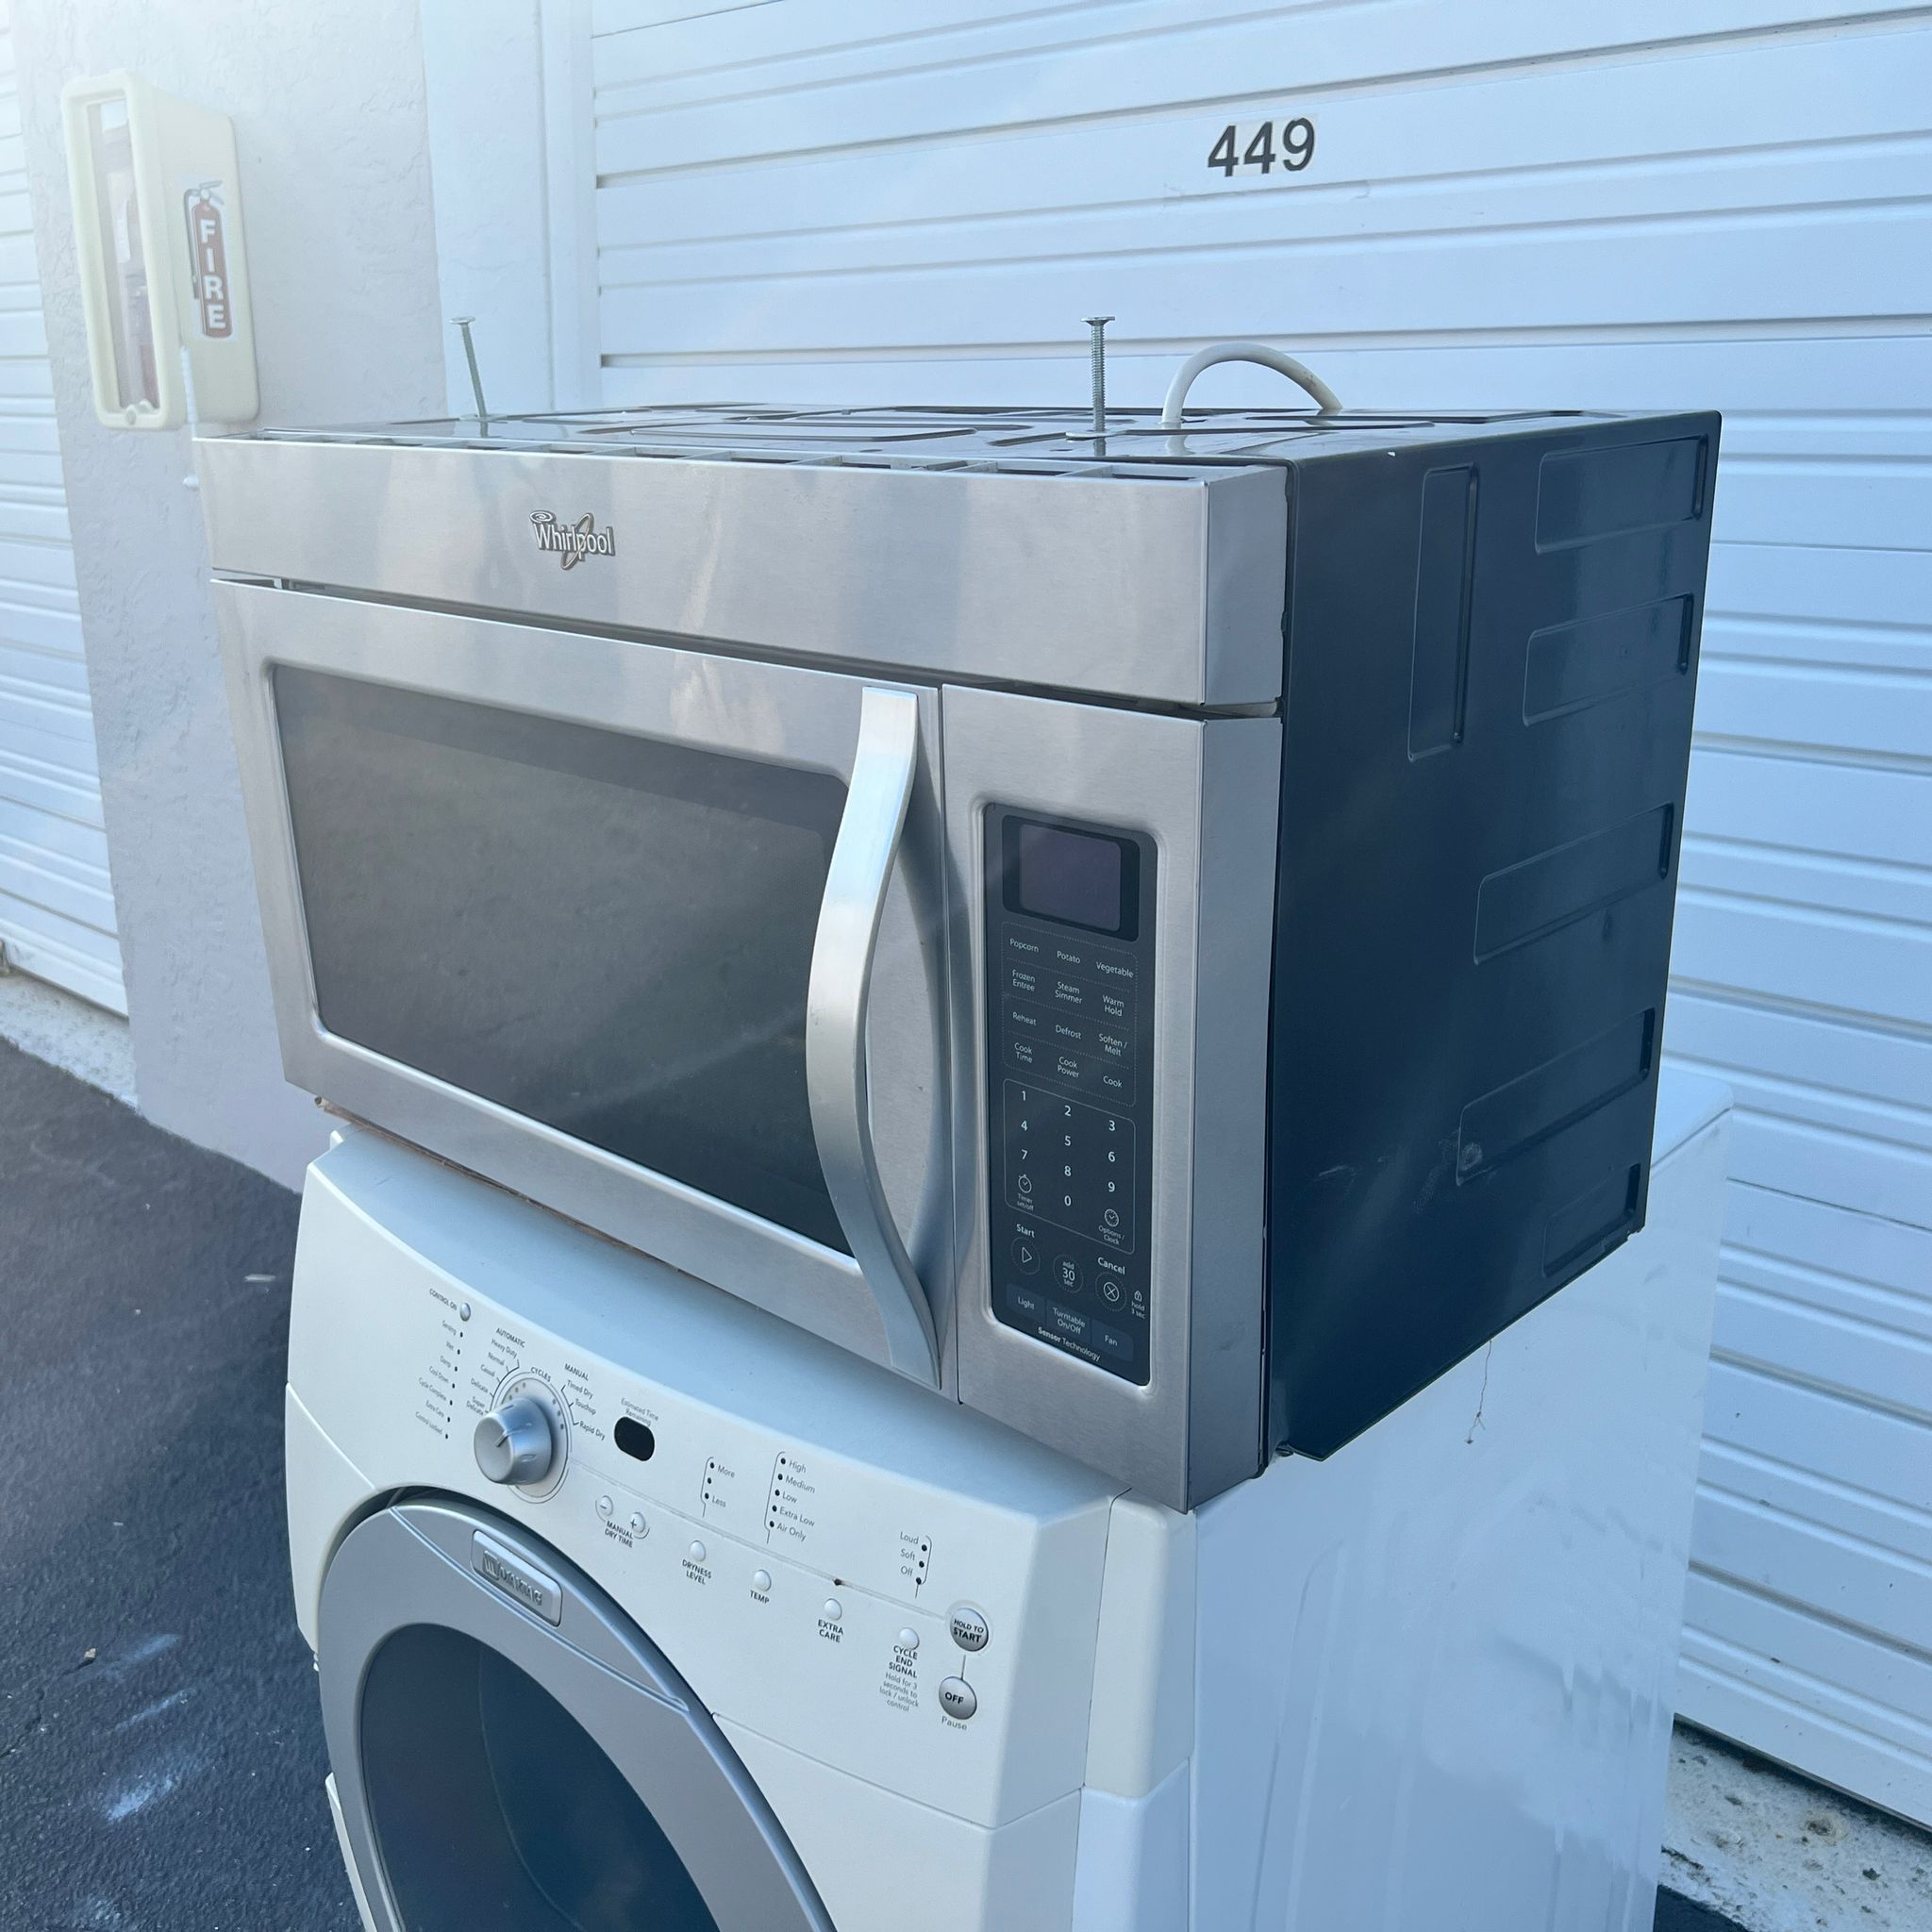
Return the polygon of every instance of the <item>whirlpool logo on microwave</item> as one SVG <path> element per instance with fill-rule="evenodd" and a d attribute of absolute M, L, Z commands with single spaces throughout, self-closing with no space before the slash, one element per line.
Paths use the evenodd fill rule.
<path fill-rule="evenodd" d="M 570 571 L 589 556 L 614 556 L 614 530 L 609 526 L 596 528 L 593 516 L 588 512 L 574 524 L 561 521 L 554 512 L 545 510 L 532 513 L 531 519 L 540 551 L 559 555 L 561 570 Z"/>

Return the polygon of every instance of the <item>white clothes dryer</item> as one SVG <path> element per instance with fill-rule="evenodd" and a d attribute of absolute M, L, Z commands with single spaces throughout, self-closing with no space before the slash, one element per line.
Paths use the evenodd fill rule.
<path fill-rule="evenodd" d="M 344 1134 L 308 1173 L 296 1268 L 287 1416 L 291 1555 L 300 1624 L 317 1657 L 338 1833 L 371 1932 L 1270 1932 L 1642 1931 L 1650 1921 L 1723 1190 L 1726 1096 L 1710 1082 L 1666 1080 L 1646 1232 L 1324 1463 L 1291 1458 L 1183 1516 L 774 1319 L 370 1131 Z"/>

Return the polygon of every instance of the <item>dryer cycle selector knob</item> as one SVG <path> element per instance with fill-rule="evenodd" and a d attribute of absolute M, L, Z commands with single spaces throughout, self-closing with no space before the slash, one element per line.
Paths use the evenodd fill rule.
<path fill-rule="evenodd" d="M 474 1434 L 474 1450 L 480 1472 L 492 1483 L 521 1486 L 541 1482 L 553 1469 L 558 1449 L 549 1414 L 537 1399 L 524 1394 L 508 1401 L 480 1420 Z"/>

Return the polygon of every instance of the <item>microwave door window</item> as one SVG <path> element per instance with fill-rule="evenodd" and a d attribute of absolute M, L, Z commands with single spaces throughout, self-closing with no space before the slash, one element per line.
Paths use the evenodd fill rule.
<path fill-rule="evenodd" d="M 273 677 L 319 1019 L 327 1031 L 841 1251 L 847 1248 L 823 1181 L 809 1118 L 805 1069 L 805 1008 L 814 934 L 846 789 L 833 776 L 281 665 Z"/>

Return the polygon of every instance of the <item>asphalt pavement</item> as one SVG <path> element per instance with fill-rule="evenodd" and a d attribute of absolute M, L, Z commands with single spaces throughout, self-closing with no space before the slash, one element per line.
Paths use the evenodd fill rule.
<path fill-rule="evenodd" d="M 6 1932 L 358 1932 L 322 1790 L 325 1760 L 309 1657 L 293 1621 L 285 1547 L 281 1428 L 288 1295 L 297 1199 L 247 1169 L 161 1132 L 117 1101 L 0 1041 L 0 1927 Z M 1729 1921 L 1662 1892 L 1655 1932 L 1740 1932 Z"/>

